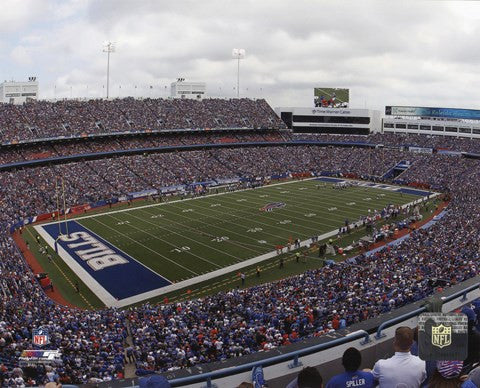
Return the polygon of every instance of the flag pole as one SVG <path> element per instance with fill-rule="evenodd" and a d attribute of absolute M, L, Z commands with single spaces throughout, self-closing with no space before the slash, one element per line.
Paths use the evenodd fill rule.
<path fill-rule="evenodd" d="M 65 190 L 64 180 L 62 176 L 62 189 L 63 193 L 64 211 L 64 215 L 66 230 L 66 236 L 68 237 L 69 235 L 68 230 L 67 213 L 66 203 Z"/>

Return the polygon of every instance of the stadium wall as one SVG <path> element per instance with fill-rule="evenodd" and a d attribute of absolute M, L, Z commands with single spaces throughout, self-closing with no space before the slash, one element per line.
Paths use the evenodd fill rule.
<path fill-rule="evenodd" d="M 480 139 L 480 122 L 470 123 L 448 120 L 437 119 L 391 118 L 386 117 L 382 121 L 382 129 L 384 133 L 409 134 L 432 135 L 439 136 L 465 138 Z"/>

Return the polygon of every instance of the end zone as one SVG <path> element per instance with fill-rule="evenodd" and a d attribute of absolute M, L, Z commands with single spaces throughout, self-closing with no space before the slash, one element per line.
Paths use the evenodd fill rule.
<path fill-rule="evenodd" d="M 169 280 L 153 271 L 96 234 L 75 221 L 68 221 L 69 236 L 60 236 L 58 223 L 54 223 L 33 226 L 36 231 L 58 254 L 66 263 L 96 295 L 106 306 L 124 306 L 128 299 L 172 284 Z"/>

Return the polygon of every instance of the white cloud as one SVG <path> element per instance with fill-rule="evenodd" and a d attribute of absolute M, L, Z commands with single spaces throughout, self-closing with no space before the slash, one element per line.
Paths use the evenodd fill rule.
<path fill-rule="evenodd" d="M 19 65 L 26 66 L 31 64 L 32 63 L 32 59 L 27 49 L 23 46 L 17 46 L 11 51 L 10 56 L 11 58 L 14 63 Z"/>
<path fill-rule="evenodd" d="M 248 56 L 241 63 L 241 85 L 243 93 L 253 97 L 265 96 L 272 105 L 310 105 L 315 85 L 351 87 L 354 105 L 381 108 L 386 104 L 408 104 L 475 107 L 480 101 L 475 92 L 480 85 L 477 75 L 480 57 L 476 38 L 479 34 L 480 4 L 475 2 L 444 2 L 407 0 L 400 2 L 378 0 L 354 1 L 271 0 L 253 1 L 214 0 L 196 1 L 117 0 L 85 1 L 22 0 L 6 2 L 5 12 L 0 15 L 0 51 L 7 60 L 0 67 L 1 71 L 21 77 L 36 74 L 40 80 L 42 93 L 53 98 L 55 84 L 69 95 L 71 85 L 74 95 L 100 96 L 104 93 L 106 56 L 102 51 L 102 43 L 106 40 L 117 41 L 117 50 L 111 57 L 111 80 L 114 90 L 123 95 L 139 95 L 141 90 L 165 96 L 164 87 L 179 76 L 189 79 L 206 81 L 210 95 L 234 96 L 236 81 L 236 64 L 231 58 L 231 48 L 236 47 L 246 48 Z M 156 87 L 152 90 L 141 88 L 152 84 Z"/>

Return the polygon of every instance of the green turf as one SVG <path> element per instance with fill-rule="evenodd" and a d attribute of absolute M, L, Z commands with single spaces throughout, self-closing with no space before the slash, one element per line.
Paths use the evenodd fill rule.
<path fill-rule="evenodd" d="M 346 218 L 351 222 L 357 221 L 359 217 L 368 214 L 368 209 L 380 209 L 389 203 L 402 204 L 412 201 L 420 197 L 378 189 L 358 187 L 335 190 L 331 184 L 325 184 L 315 180 L 305 180 L 255 189 L 210 196 L 191 200 L 177 200 L 145 207 L 139 205 L 152 205 L 151 201 L 137 203 L 128 208 L 107 210 L 92 217 L 78 217 L 77 221 L 128 254 L 171 281 L 176 282 L 210 272 L 271 251 L 279 244 L 286 245 L 290 238 L 303 240 L 335 230 L 344 225 Z M 278 271 L 276 258 L 262 263 L 262 276 L 249 284 L 270 281 L 322 265 L 320 261 L 313 259 L 303 266 L 292 266 L 284 271 Z M 208 294 L 223 289 L 236 286 L 236 273 L 230 273 L 192 287 L 192 296 Z M 59 285 L 70 301 L 85 308 L 85 302 L 76 296 L 70 283 L 63 280 Z M 59 257 L 57 263 L 66 276 L 52 268 L 52 279 L 56 276 L 79 280 Z M 268 212 L 258 210 L 270 202 L 284 202 L 287 206 Z M 95 307 L 99 306 L 98 299 L 85 290 L 85 297 Z M 254 276 L 255 266 L 246 269 L 247 275 Z M 360 231 L 349 238 L 358 238 L 365 235 L 364 231 Z M 182 290 L 169 295 L 177 298 L 186 292 Z M 287 264 L 292 255 L 286 256 Z"/>
<path fill-rule="evenodd" d="M 170 302 L 178 301 L 201 297 L 219 292 L 238 288 L 249 287 L 260 284 L 271 282 L 291 276 L 300 274 L 308 270 L 320 268 L 324 265 L 324 259 L 332 259 L 336 261 L 340 261 L 353 256 L 357 255 L 361 252 L 357 249 L 345 256 L 338 254 L 321 258 L 318 257 L 318 249 L 315 247 L 311 249 L 305 247 L 300 250 L 302 254 L 302 259 L 297 263 L 294 251 L 267 260 L 260 263 L 243 268 L 242 272 L 246 274 L 246 282 L 243 287 L 237 272 L 230 272 L 214 279 L 196 284 L 195 287 L 187 287 L 152 299 L 151 302 L 162 302 L 167 297 Z M 335 244 L 341 247 L 345 247 L 365 236 L 367 233 L 364 227 L 352 230 L 351 234 L 344 234 L 333 239 Z M 437 199 L 424 203 L 420 208 L 420 214 L 425 218 L 430 218 L 436 207 L 441 201 Z M 280 256 L 284 259 L 284 268 L 279 268 Z M 257 276 L 256 269 L 258 265 L 261 269 L 260 276 Z M 376 222 L 378 228 L 387 221 Z M 307 257 L 303 260 L 303 253 L 307 250 Z M 401 217 L 398 220 L 405 218 Z"/>
<path fill-rule="evenodd" d="M 47 243 L 42 240 L 42 245 L 47 247 L 47 252 L 52 256 L 53 260 L 49 261 L 46 255 L 41 254 L 39 250 L 40 247 L 35 240 L 32 227 L 28 227 L 26 232 L 22 234 L 23 239 L 28 242 L 31 252 L 33 253 L 45 272 L 47 272 L 54 286 L 68 302 L 76 306 L 87 309 L 97 309 L 105 306 L 103 303 L 83 282 L 54 251 Z M 76 282 L 79 286 L 79 292 L 77 293 L 75 287 Z"/>
<path fill-rule="evenodd" d="M 368 209 L 381 208 L 390 203 L 407 203 L 419 197 L 376 189 L 354 187 L 342 190 L 334 190 L 331 185 L 317 188 L 319 181 L 309 180 L 231 193 L 186 201 L 181 201 L 122 212 L 114 212 L 77 220 L 83 225 L 171 281 L 176 282 L 203 274 L 273 250 L 277 244 L 286 245 L 290 238 L 304 239 L 334 230 L 343 225 L 346 218 L 351 222 L 368 213 Z M 284 202 L 286 207 L 268 212 L 263 212 L 258 209 L 271 202 Z"/>

